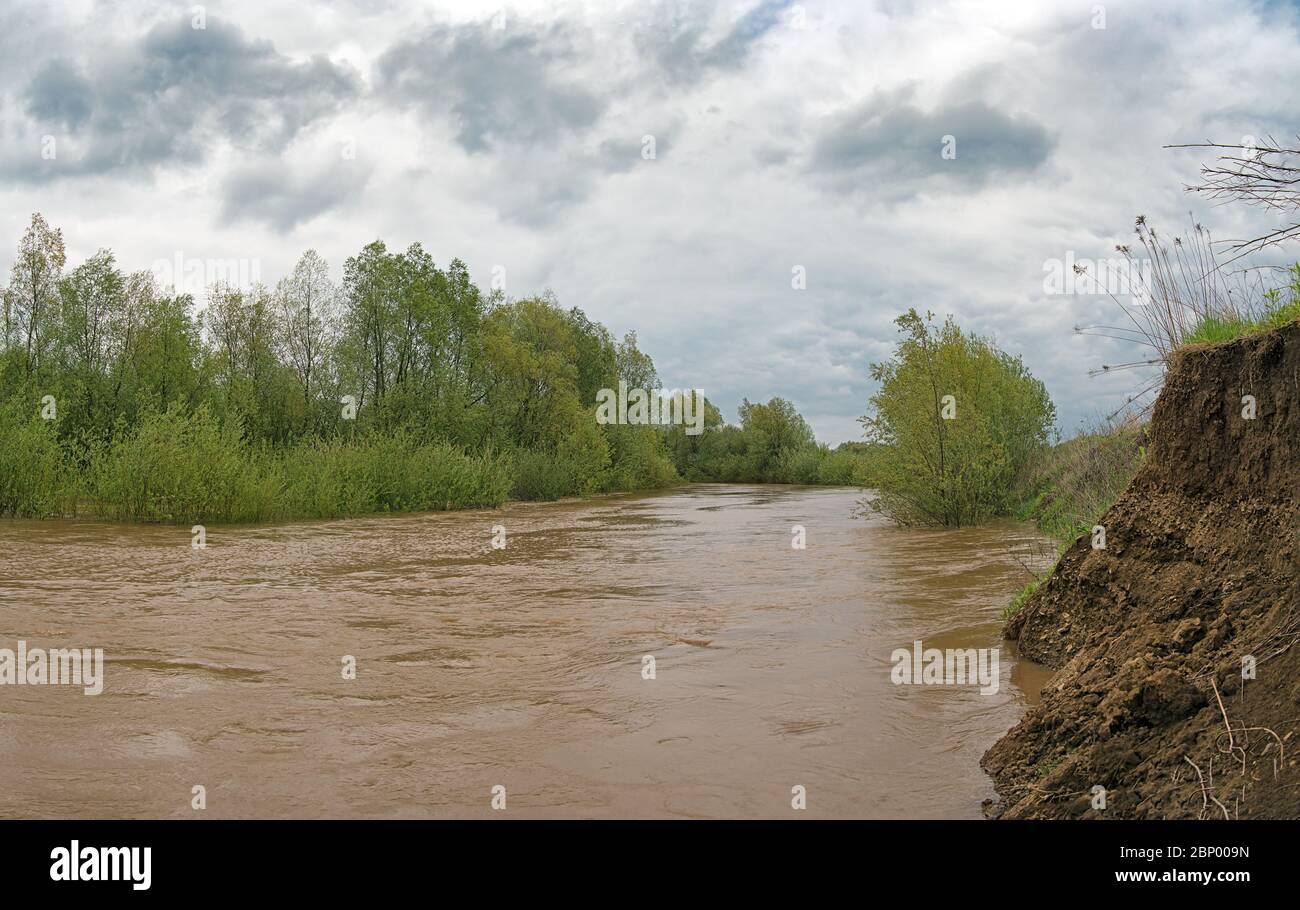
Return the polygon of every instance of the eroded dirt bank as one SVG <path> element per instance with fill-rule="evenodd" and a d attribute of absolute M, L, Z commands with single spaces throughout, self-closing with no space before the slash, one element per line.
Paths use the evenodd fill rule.
<path fill-rule="evenodd" d="M 1103 518 L 1106 549 L 1095 549 L 1089 536 L 1077 540 L 1006 631 L 1025 656 L 1060 670 L 1043 692 L 1043 701 L 984 755 L 983 766 L 994 778 L 1002 802 L 992 811 L 1005 817 L 1300 818 L 1300 512 L 1300 326 L 1291 325 L 1262 336 L 1184 351 L 1173 364 L 1151 418 L 1151 449 L 1138 475 Z M 1254 657 L 1256 679 L 1243 681 L 1243 657 Z M 1243 418 L 1243 396 L 1255 397 L 1255 419 Z M 1096 786 L 1105 787 L 1105 809 L 1094 808 Z"/>

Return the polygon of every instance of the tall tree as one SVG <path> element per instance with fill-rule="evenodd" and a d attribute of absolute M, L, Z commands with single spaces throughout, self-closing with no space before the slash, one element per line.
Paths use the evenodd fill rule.
<path fill-rule="evenodd" d="M 391 379 L 397 316 L 396 300 L 397 282 L 397 264 L 382 241 L 374 241 L 345 263 L 344 276 L 346 311 L 344 318 L 348 349 L 359 361 L 362 388 L 358 390 L 358 401 L 365 401 L 368 392 L 377 400 L 384 398 Z"/>
<path fill-rule="evenodd" d="M 639 350 L 636 331 L 629 331 L 618 345 L 616 351 L 616 359 L 619 379 L 625 381 L 629 388 L 639 388 L 649 390 L 657 387 L 658 381 L 657 372 L 651 357 Z"/>
<path fill-rule="evenodd" d="M 61 230 L 51 228 L 40 213 L 35 213 L 20 243 L 18 254 L 12 268 L 10 285 L 5 294 L 6 312 L 6 336 L 10 331 L 10 322 L 24 349 L 24 370 L 30 376 L 38 368 L 46 343 L 50 340 L 58 306 L 58 283 L 67 259 Z"/>
<path fill-rule="evenodd" d="M 326 366 L 332 337 L 337 320 L 338 292 L 330 280 L 328 263 L 314 250 L 307 250 L 298 261 L 292 273 L 278 283 L 275 297 L 280 341 L 288 360 L 301 384 L 304 408 L 309 408 L 316 388 L 314 383 Z"/>
<path fill-rule="evenodd" d="M 68 367 L 85 375 L 100 375 L 105 369 L 108 361 L 111 322 L 119 313 L 124 301 L 125 285 L 123 275 L 117 269 L 111 250 L 100 249 L 94 256 L 71 271 L 59 286 L 62 305 L 61 341 Z"/>

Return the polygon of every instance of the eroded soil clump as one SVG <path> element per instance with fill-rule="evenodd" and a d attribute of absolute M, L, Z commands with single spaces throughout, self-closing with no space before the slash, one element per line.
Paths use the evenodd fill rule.
<path fill-rule="evenodd" d="M 1300 324 L 1218 346 L 1186 349 L 1177 356 L 1152 415 L 1150 450 L 1141 470 L 1103 518 L 1105 549 L 1095 549 L 1088 535 L 1076 541 L 1005 631 L 1026 657 L 1059 669 L 1036 708 L 985 754 L 983 765 L 996 781 L 1002 817 L 1300 817 L 1300 454 Z M 1243 680 L 1243 658 L 1254 658 L 1255 679 Z M 1105 788 L 1105 809 L 1095 808 L 1097 786 Z"/>

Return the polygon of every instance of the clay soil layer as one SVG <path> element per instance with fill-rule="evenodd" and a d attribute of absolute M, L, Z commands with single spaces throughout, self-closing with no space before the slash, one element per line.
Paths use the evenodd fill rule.
<path fill-rule="evenodd" d="M 985 754 L 982 764 L 994 779 L 1001 800 L 991 813 L 1010 818 L 1300 818 L 1300 543 L 1300 324 L 1222 345 L 1187 348 L 1176 355 L 1152 414 L 1149 451 L 1137 476 L 1100 521 L 1106 532 L 1103 550 L 1087 535 L 1071 544 L 1052 574 L 1005 629 L 1024 655 L 1058 669 L 1039 704 Z M 1254 679 L 1243 678 L 1243 659 L 1254 664 Z"/>

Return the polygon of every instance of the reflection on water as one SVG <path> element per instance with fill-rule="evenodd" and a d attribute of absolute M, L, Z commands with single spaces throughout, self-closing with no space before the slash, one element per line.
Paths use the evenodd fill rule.
<path fill-rule="evenodd" d="M 0 786 L 8 816 L 189 817 L 192 786 L 207 788 L 206 817 L 488 816 L 493 785 L 504 784 L 512 816 L 788 817 L 794 785 L 804 785 L 811 817 L 977 817 L 992 789 L 977 760 L 1035 698 L 1047 672 L 1002 653 L 1000 691 L 984 696 L 975 688 L 891 685 L 891 652 L 921 638 L 927 647 L 999 647 L 999 611 L 1027 578 L 1019 562 L 1039 556 L 1043 543 L 1021 524 L 937 532 L 899 529 L 875 517 L 853 519 L 857 491 L 791 487 L 696 486 L 666 493 L 557 504 L 512 504 L 501 510 L 376 518 L 264 528 L 208 528 L 208 549 L 192 550 L 189 529 L 76 522 L 0 522 L 0 647 L 103 647 L 106 656 L 104 693 L 90 698 L 73 686 L 0 686 Z M 807 528 L 807 550 L 790 547 L 794 524 Z M 507 548 L 490 547 L 495 523 L 507 527 Z M 357 679 L 342 679 L 343 656 L 356 656 Z M 655 656 L 656 679 L 642 679 L 642 656 Z"/>

